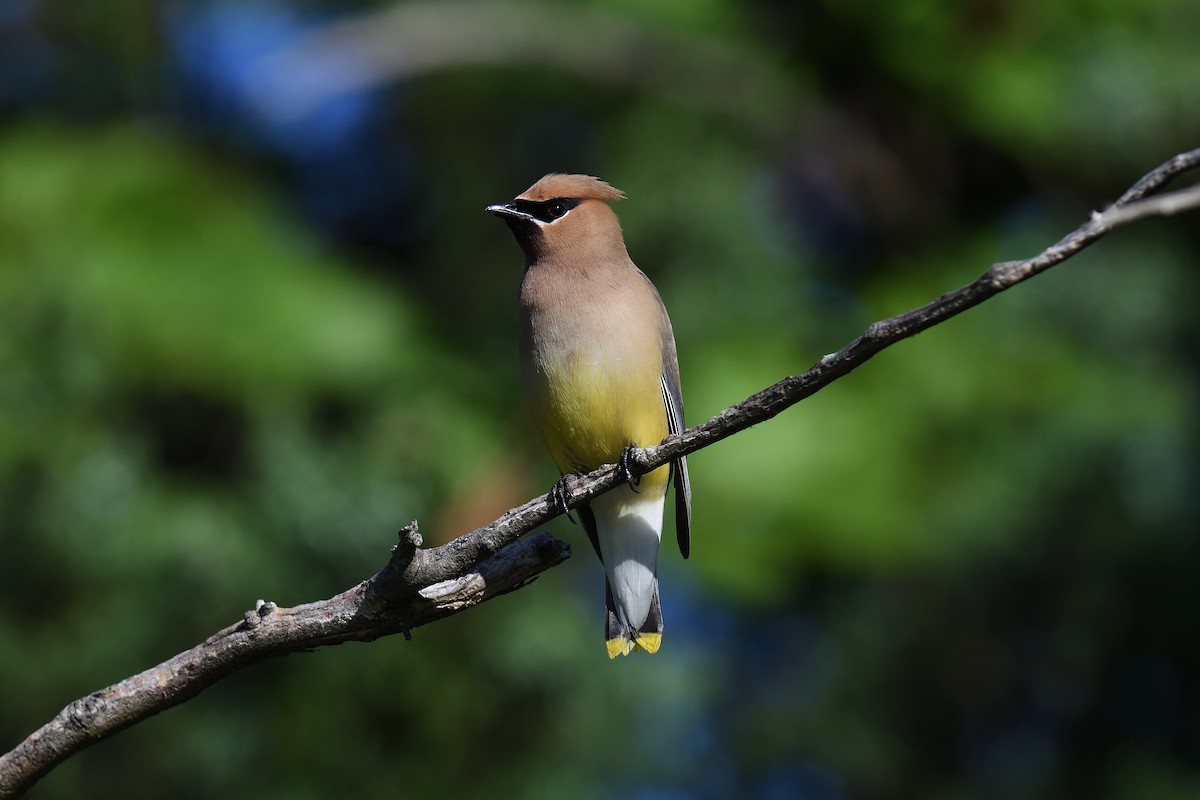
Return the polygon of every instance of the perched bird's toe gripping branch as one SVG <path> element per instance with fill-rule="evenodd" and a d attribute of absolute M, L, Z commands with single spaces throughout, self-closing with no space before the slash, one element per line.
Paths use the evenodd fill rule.
<path fill-rule="evenodd" d="M 570 492 L 570 485 L 571 477 L 564 474 L 556 481 L 551 490 L 551 497 L 556 510 L 563 515 L 572 524 L 576 524 L 575 518 L 571 515 L 568 500 Z"/>
<path fill-rule="evenodd" d="M 623 193 L 595 177 L 551 173 L 511 201 L 488 206 L 486 210 L 507 222 L 525 256 L 526 268 L 520 291 L 520 353 L 525 389 L 538 431 L 564 478 L 554 485 L 553 500 L 561 511 L 567 510 L 566 474 L 588 472 L 614 462 L 624 484 L 577 507 L 578 515 L 604 568 L 606 580 L 605 639 L 610 658 L 639 650 L 657 652 L 663 628 L 658 589 L 657 560 L 668 483 L 675 479 L 677 540 L 685 558 L 690 550 L 690 485 L 684 456 L 645 474 L 636 471 L 635 442 L 657 442 L 684 429 L 678 361 L 671 323 L 656 288 L 628 257 L 618 219 L 607 202 L 624 198 Z"/>
<path fill-rule="evenodd" d="M 641 481 L 641 476 L 633 471 L 634 454 L 638 449 L 637 443 L 630 443 L 622 452 L 617 464 L 617 473 L 618 479 L 625 483 L 632 491 L 637 492 Z"/>

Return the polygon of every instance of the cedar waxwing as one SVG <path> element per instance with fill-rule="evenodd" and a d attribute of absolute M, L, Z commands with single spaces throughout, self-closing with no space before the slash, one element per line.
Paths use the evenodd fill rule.
<path fill-rule="evenodd" d="M 607 463 L 623 463 L 627 447 L 652 445 L 684 429 L 678 361 L 671 323 L 657 290 L 628 256 L 617 217 L 606 202 L 624 198 L 623 193 L 595 177 L 550 173 L 512 201 L 488 206 L 487 211 L 505 220 L 525 254 L 526 268 L 520 292 L 520 355 L 525 388 L 537 428 L 561 473 L 585 473 Z M 641 477 L 640 483 L 617 487 L 578 509 L 589 538 L 604 566 L 606 578 L 605 638 L 610 659 L 639 648 L 651 653 L 659 649 L 663 627 L 656 570 L 667 484 L 674 477 L 678 544 L 685 559 L 689 555 L 691 502 L 686 460 L 682 457 Z"/>

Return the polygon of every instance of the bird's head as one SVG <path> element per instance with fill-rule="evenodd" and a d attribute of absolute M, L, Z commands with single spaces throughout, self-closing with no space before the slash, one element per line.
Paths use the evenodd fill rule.
<path fill-rule="evenodd" d="M 624 199 L 624 194 L 600 179 L 584 175 L 553 173 L 545 176 L 511 201 L 487 206 L 488 212 L 503 219 L 514 233 L 530 264 L 548 254 L 616 247 L 623 255 L 625 250 L 618 220 L 606 201 Z"/>

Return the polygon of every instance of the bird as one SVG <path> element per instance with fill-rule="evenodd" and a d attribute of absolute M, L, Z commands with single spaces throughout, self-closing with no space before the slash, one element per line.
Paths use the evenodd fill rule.
<path fill-rule="evenodd" d="M 632 447 L 651 445 L 685 429 L 677 351 L 671 322 L 657 289 L 629 257 L 617 215 L 608 203 L 625 198 L 624 192 L 590 175 L 550 173 L 510 201 L 489 205 L 485 210 L 507 222 L 526 258 L 519 295 L 521 371 L 527 400 L 540 436 L 562 476 L 553 493 L 560 510 L 567 512 L 564 482 L 568 474 L 581 474 L 615 462 L 629 478 L 628 457 Z M 691 489 L 685 456 L 578 506 L 579 517 L 605 572 L 605 641 L 609 659 L 635 651 L 658 652 L 663 632 L 657 566 L 668 483 L 674 483 L 677 543 L 685 560 L 690 555 Z"/>

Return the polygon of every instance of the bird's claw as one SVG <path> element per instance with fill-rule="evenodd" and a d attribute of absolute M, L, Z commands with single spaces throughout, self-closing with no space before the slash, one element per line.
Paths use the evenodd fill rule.
<path fill-rule="evenodd" d="M 627 484 L 631 490 L 635 492 L 639 491 L 637 487 L 640 483 L 640 476 L 635 476 L 632 470 L 631 465 L 633 458 L 633 453 L 637 448 L 637 443 L 631 443 L 623 452 L 617 463 L 617 475 L 619 480 Z"/>
<path fill-rule="evenodd" d="M 571 515 L 567 500 L 570 492 L 568 484 L 570 476 L 564 474 L 553 486 L 551 492 L 551 496 L 554 507 L 560 513 L 564 515 L 572 524 L 576 524 L 576 519 Z"/>

